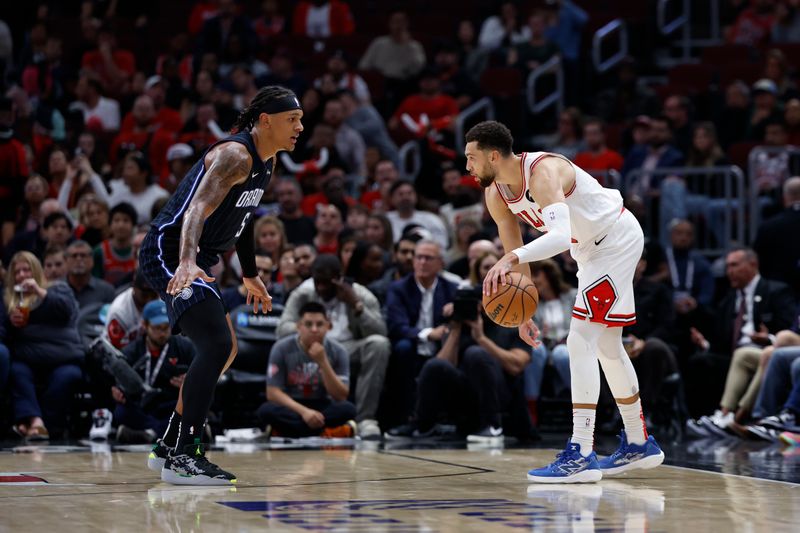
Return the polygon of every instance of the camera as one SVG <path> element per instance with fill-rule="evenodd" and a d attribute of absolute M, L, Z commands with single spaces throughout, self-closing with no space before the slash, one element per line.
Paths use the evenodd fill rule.
<path fill-rule="evenodd" d="M 455 321 L 461 321 L 476 320 L 478 316 L 478 310 L 482 297 L 481 286 L 475 287 L 459 288 L 456 293 L 453 303 L 453 313 L 451 319 Z"/>

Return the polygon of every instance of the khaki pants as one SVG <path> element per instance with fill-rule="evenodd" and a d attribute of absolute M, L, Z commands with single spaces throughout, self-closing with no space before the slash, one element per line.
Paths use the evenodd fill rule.
<path fill-rule="evenodd" d="M 752 413 L 761 385 L 763 377 L 763 369 L 759 362 L 764 348 L 754 347 L 741 347 L 734 351 L 732 361 L 728 372 L 722 399 L 720 404 L 722 408 L 734 412 L 739 408 L 743 408 Z"/>

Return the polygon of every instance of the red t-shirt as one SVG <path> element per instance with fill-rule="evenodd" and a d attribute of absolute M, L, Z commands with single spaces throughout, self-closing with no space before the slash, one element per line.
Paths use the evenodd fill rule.
<path fill-rule="evenodd" d="M 395 118 L 400 119 L 403 113 L 409 114 L 414 120 L 418 120 L 421 114 L 425 113 L 431 120 L 445 117 L 458 115 L 459 111 L 458 104 L 454 98 L 446 94 L 442 94 L 432 97 L 427 97 L 420 94 L 414 94 L 404 99 L 394 114 Z"/>
<path fill-rule="evenodd" d="M 170 131 L 177 132 L 181 130 L 183 125 L 179 112 L 166 106 L 162 106 L 150 123 L 152 127 L 159 127 Z M 122 132 L 131 131 L 135 129 L 135 122 L 131 112 L 128 112 L 123 119 L 120 130 Z"/>
<path fill-rule="evenodd" d="M 372 190 L 366 192 L 361 195 L 360 199 L 360 203 L 366 206 L 370 211 L 374 210 L 376 206 L 380 206 L 384 208 L 388 208 L 388 205 L 386 206 L 383 205 L 383 198 L 380 190 Z"/>
<path fill-rule="evenodd" d="M 596 155 L 591 152 L 580 152 L 575 156 L 574 163 L 581 168 L 590 173 L 594 171 L 599 172 L 603 172 L 612 169 L 617 171 L 621 170 L 623 163 L 623 158 L 618 152 L 606 148 L 604 151 Z"/>
<path fill-rule="evenodd" d="M 338 255 L 338 242 L 334 241 L 334 242 L 328 245 L 315 245 L 319 254 L 327 254 Z"/>
<path fill-rule="evenodd" d="M 85 53 L 82 58 L 82 67 L 94 71 L 106 82 L 111 81 L 105 67 L 105 62 L 99 50 L 93 50 Z M 120 49 L 116 49 L 112 53 L 113 62 L 119 69 L 131 76 L 135 73 L 136 69 L 135 56 L 129 51 Z"/>
<path fill-rule="evenodd" d="M 301 209 L 306 216 L 315 217 L 317 213 L 318 206 L 320 205 L 324 206 L 330 203 L 327 197 L 322 193 L 315 193 L 304 197 L 301 203 Z M 355 201 L 352 197 L 346 196 L 344 197 L 345 203 L 349 206 L 355 205 Z"/>

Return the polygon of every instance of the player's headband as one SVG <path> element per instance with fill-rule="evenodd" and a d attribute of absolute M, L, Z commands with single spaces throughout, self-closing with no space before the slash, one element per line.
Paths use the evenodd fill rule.
<path fill-rule="evenodd" d="M 301 109 L 300 103 L 298 99 L 293 93 L 274 100 L 272 100 L 264 104 L 260 112 L 270 114 L 281 113 L 283 112 Z"/>

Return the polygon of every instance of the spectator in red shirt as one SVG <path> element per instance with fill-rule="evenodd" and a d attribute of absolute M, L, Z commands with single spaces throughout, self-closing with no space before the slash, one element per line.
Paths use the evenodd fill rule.
<path fill-rule="evenodd" d="M 15 223 L 14 219 L 17 212 L 17 206 L 22 205 L 24 186 L 29 173 L 23 145 L 13 137 L 12 125 L 14 121 L 14 115 L 11 100 L 2 96 L 0 100 L 0 208 L 2 227 L 2 245 L 7 244 L 15 232 Z"/>
<path fill-rule="evenodd" d="M 729 43 L 757 46 L 764 44 L 769 38 L 771 34 L 772 28 L 775 23 L 775 0 L 752 0 L 750 7 L 741 12 L 732 26 L 727 30 L 727 39 Z"/>
<path fill-rule="evenodd" d="M 371 189 L 363 194 L 360 199 L 361 203 L 368 207 L 372 212 L 385 212 L 390 210 L 390 190 L 393 183 L 399 179 L 399 171 L 391 160 L 385 159 L 378 162 L 375 167 L 374 178 L 374 183 Z"/>
<path fill-rule="evenodd" d="M 331 205 L 320 206 L 317 213 L 315 224 L 318 233 L 314 239 L 314 245 L 319 254 L 338 254 L 339 243 L 338 238 L 339 234 L 344 227 L 342 213 L 335 205 Z"/>
<path fill-rule="evenodd" d="M 455 119 L 459 112 L 457 101 L 451 96 L 441 92 L 441 84 L 436 69 L 428 68 L 423 73 L 419 83 L 420 92 L 409 96 L 404 99 L 389 121 L 390 130 L 397 131 L 401 126 L 401 117 L 407 113 L 414 121 L 419 122 L 422 114 L 427 115 L 433 128 L 452 130 Z"/>
<path fill-rule="evenodd" d="M 253 28 L 260 46 L 266 46 L 272 37 L 283 34 L 286 26 L 286 18 L 280 10 L 279 4 L 277 0 L 263 0 L 261 4 L 261 15 L 253 21 Z"/>
<path fill-rule="evenodd" d="M 113 30 L 107 25 L 100 28 L 97 38 L 97 49 L 84 53 L 82 60 L 82 68 L 93 71 L 99 78 L 107 92 L 114 94 L 121 92 L 125 83 L 136 72 L 136 65 L 134 56 L 130 51 L 117 48 L 116 37 Z"/>
<path fill-rule="evenodd" d="M 183 133 L 179 135 L 178 141 L 189 145 L 195 152 L 199 153 L 218 140 L 217 136 L 210 127 L 212 123 L 216 125 L 217 119 L 216 107 L 210 103 L 202 103 L 197 106 L 195 116 L 188 120 Z"/>
<path fill-rule="evenodd" d="M 214 0 L 208 1 L 201 1 L 196 2 L 191 11 L 188 23 L 188 29 L 191 34 L 194 35 L 198 34 L 202 29 L 206 21 L 217 16 L 219 12 L 218 7 L 218 2 Z"/>
<path fill-rule="evenodd" d="M 183 123 L 179 112 L 169 107 L 165 104 L 166 96 L 166 82 L 160 75 L 154 75 L 147 79 L 145 83 L 145 94 L 151 98 L 153 105 L 155 114 L 150 123 L 151 126 L 175 132 L 180 131 L 183 126 Z M 132 131 L 136 125 L 136 121 L 131 110 L 124 118 L 121 127 L 121 132 Z"/>
<path fill-rule="evenodd" d="M 156 114 L 152 99 L 149 95 L 141 95 L 135 100 L 133 108 L 130 114 L 133 118 L 134 126 L 131 130 L 122 132 L 114 138 L 109 155 L 110 162 L 114 165 L 127 153 L 133 151 L 140 151 L 146 154 L 152 168 L 157 175 L 161 174 L 162 167 L 166 164 L 166 151 L 174 142 L 175 133 L 155 123 Z"/>
<path fill-rule="evenodd" d="M 610 170 L 620 171 L 623 164 L 623 157 L 617 152 L 606 147 L 605 127 L 601 119 L 594 118 L 590 118 L 585 121 L 583 129 L 584 135 L 584 141 L 588 150 L 579 152 L 574 159 L 574 163 L 581 168 L 592 174 L 603 174 Z M 596 176 L 601 183 L 605 184 L 605 175 Z"/>
<path fill-rule="evenodd" d="M 341 213 L 347 213 L 349 206 L 355 205 L 355 200 L 351 197 L 345 194 L 345 175 L 343 169 L 336 167 L 332 167 L 327 173 L 320 192 L 306 196 L 301 203 L 301 207 L 304 213 L 308 216 L 313 216 L 318 212 L 319 206 L 330 205 L 328 204 L 336 205 Z"/>
<path fill-rule="evenodd" d="M 327 38 L 332 36 L 351 35 L 355 30 L 355 26 L 349 5 L 341 0 L 301 0 L 296 6 L 293 13 L 292 34 L 301 35 L 313 38 Z"/>

